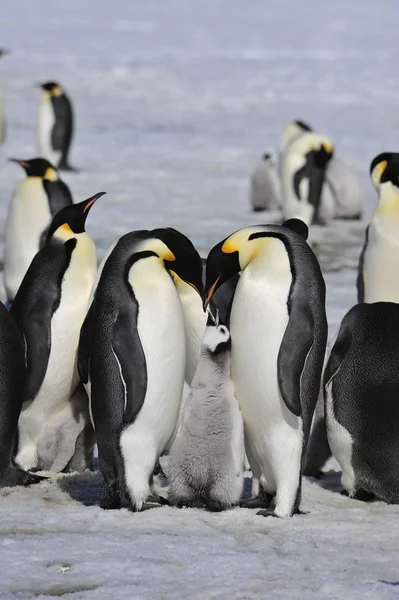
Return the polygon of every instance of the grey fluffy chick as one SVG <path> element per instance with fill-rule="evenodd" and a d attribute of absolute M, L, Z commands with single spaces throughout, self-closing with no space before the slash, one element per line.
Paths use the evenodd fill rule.
<path fill-rule="evenodd" d="M 227 328 L 209 316 L 202 344 L 200 358 L 192 384 L 192 390 L 186 401 L 180 427 L 171 449 L 168 469 L 169 483 L 169 499 L 171 504 L 180 507 L 203 507 L 209 510 L 219 511 L 237 504 L 241 496 L 243 484 L 244 441 L 242 416 L 236 399 L 230 373 L 230 360 L 231 338 Z"/>

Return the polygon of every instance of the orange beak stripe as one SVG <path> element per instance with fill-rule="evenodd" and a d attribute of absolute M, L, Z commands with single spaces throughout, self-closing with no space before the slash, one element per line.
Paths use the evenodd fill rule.
<path fill-rule="evenodd" d="M 209 303 L 212 296 L 215 290 L 217 284 L 220 279 L 220 276 L 218 276 L 218 277 L 214 283 L 211 287 L 209 291 L 208 295 L 206 299 L 206 303 L 208 304 Z"/>
<path fill-rule="evenodd" d="M 97 199 L 97 197 L 96 197 L 91 200 L 85 205 L 83 213 L 84 212 L 86 212 L 94 203 Z"/>
<path fill-rule="evenodd" d="M 200 295 L 201 295 L 197 287 L 192 283 L 188 281 L 185 282 L 187 283 Z"/>

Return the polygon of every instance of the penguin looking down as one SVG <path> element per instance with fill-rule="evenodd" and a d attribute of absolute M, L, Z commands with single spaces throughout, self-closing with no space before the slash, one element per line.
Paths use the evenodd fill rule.
<path fill-rule="evenodd" d="M 178 292 L 168 270 L 172 271 L 202 297 L 202 266 L 200 257 L 189 239 L 175 229 L 162 229 L 134 231 L 123 236 L 112 249 L 103 265 L 91 305 L 81 330 L 78 363 L 80 376 L 91 397 L 90 407 L 98 444 L 99 464 L 104 480 L 101 496 L 102 508 L 119 508 L 127 498 L 134 510 L 141 510 L 149 498 L 151 490 L 151 477 L 156 463 L 170 440 L 178 419 L 186 368 L 186 342 L 184 320 Z"/>
<path fill-rule="evenodd" d="M 398 274 L 399 262 L 398 258 L 399 248 L 399 153 L 392 153 L 384 152 L 374 158 L 370 166 L 370 174 L 372 182 L 378 194 L 378 203 L 366 231 L 364 245 L 360 256 L 357 281 L 358 297 L 358 302 L 399 302 L 399 285 Z"/>
<path fill-rule="evenodd" d="M 292 219 L 281 225 L 257 225 L 239 230 L 215 246 L 210 252 L 207 259 L 206 292 L 208 303 L 217 289 L 227 280 L 241 271 L 232 302 L 229 327 L 232 339 L 231 370 L 236 395 L 244 420 L 246 452 L 253 474 L 253 505 L 258 507 L 259 484 L 269 500 L 275 495 L 275 508 L 268 507 L 259 514 L 266 516 L 291 516 L 299 511 L 303 462 L 313 414 L 319 391 L 327 337 L 327 322 L 325 308 L 325 285 L 318 261 L 307 242 L 308 228 L 302 220 Z"/>
<path fill-rule="evenodd" d="M 52 219 L 61 208 L 72 204 L 72 197 L 68 186 L 60 179 L 57 171 L 47 160 L 40 158 L 28 159 L 30 160 L 9 159 L 18 164 L 24 169 L 26 176 L 16 187 L 8 210 L 5 229 L 4 266 L 4 279 L 8 300 L 12 302 L 23 278 L 33 258 L 45 242 L 47 231 Z"/>
<path fill-rule="evenodd" d="M 82 202 L 64 208 L 56 214 L 50 226 L 45 245 L 35 256 L 23 280 L 12 305 L 10 311 L 25 339 L 26 346 L 27 378 L 24 394 L 24 403 L 19 421 L 19 443 L 15 462 L 25 469 L 41 468 L 40 445 L 45 447 L 42 436 L 46 433 L 46 425 L 70 400 L 79 382 L 76 361 L 80 330 L 87 310 L 87 306 L 96 271 L 96 249 L 93 241 L 85 230 L 86 219 L 92 206 L 102 196 L 103 191 Z M 71 419 L 77 418 L 71 411 Z"/>
<path fill-rule="evenodd" d="M 77 169 L 70 166 L 68 157 L 74 128 L 73 121 L 73 113 L 71 101 L 60 84 L 54 81 L 50 81 L 40 85 L 43 91 L 41 97 L 38 111 L 36 139 L 37 139 L 37 150 L 39 155 L 44 157 L 61 170 L 73 171 Z"/>

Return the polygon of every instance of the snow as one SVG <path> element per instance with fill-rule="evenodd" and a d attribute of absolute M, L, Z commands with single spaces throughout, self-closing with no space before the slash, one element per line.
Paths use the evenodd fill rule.
<path fill-rule="evenodd" d="M 249 174 L 264 151 L 276 149 L 282 123 L 293 118 L 303 118 L 335 140 L 338 154 L 350 162 L 362 181 L 366 213 L 363 222 L 336 222 L 327 228 L 314 227 L 310 237 L 326 277 L 331 341 L 342 317 L 355 301 L 356 266 L 366 224 L 377 199 L 368 178 L 369 163 L 380 151 L 397 149 L 399 127 L 397 66 L 399 50 L 392 37 L 392 23 L 398 15 L 397 0 L 337 0 L 333 2 L 278 0 L 202 0 L 196 3 L 185 0 L 113 0 L 69 0 L 65 2 L 14 0 L 2 6 L 2 45 L 13 53 L 0 60 L 0 77 L 8 118 L 7 142 L 0 150 L 0 230 L 4 224 L 8 201 L 23 171 L 5 159 L 34 157 L 35 119 L 39 97 L 38 82 L 57 78 L 72 96 L 76 115 L 76 133 L 70 161 L 82 171 L 63 175 L 78 201 L 101 190 L 107 191 L 90 214 L 87 228 L 97 242 L 100 257 L 113 241 L 129 229 L 172 225 L 189 235 L 203 255 L 217 242 L 241 226 L 279 219 L 279 214 L 250 213 L 248 200 Z M 104 512 L 98 506 L 100 475 L 90 473 L 46 482 L 30 489 L 0 489 L 0 598 L 131 599 L 220 598 L 237 599 L 278 598 L 381 599 L 399 598 L 397 564 L 399 508 L 378 502 L 366 504 L 340 496 L 339 474 L 332 472 L 323 481 L 304 479 L 303 510 L 309 513 L 286 520 L 263 519 L 245 508 L 212 515 L 195 509 L 178 510 L 166 507 L 135 514 L 128 511 Z"/>

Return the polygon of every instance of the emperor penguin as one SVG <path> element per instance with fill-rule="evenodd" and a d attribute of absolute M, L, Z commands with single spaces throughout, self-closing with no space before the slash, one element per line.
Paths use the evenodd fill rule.
<path fill-rule="evenodd" d="M 29 160 L 9 159 L 18 164 L 25 170 L 26 178 L 21 181 L 16 188 L 8 210 L 5 229 L 4 266 L 4 281 L 9 302 L 12 302 L 27 270 L 32 260 L 44 243 L 52 219 L 61 208 L 72 204 L 72 197 L 68 186 L 60 179 L 57 171 L 47 160 L 40 158 L 35 158 Z"/>
<path fill-rule="evenodd" d="M 73 171 L 77 169 L 70 166 L 68 157 L 73 133 L 73 113 L 71 101 L 62 86 L 58 82 L 51 81 L 39 85 L 43 90 L 39 105 L 36 134 L 38 155 L 44 157 L 61 170 Z"/>
<path fill-rule="evenodd" d="M 328 438 L 331 449 L 342 470 L 342 485 L 350 497 L 365 500 L 375 497 L 391 504 L 399 504 L 399 473 L 398 469 L 399 447 L 399 408 L 397 403 L 399 395 L 399 375 L 397 361 L 399 350 L 399 303 L 377 301 L 372 303 L 364 303 L 354 306 L 343 319 L 337 338 L 330 355 L 324 375 L 326 421 Z"/>
<path fill-rule="evenodd" d="M 152 474 L 156 463 L 172 435 L 178 418 L 186 367 L 186 350 L 184 320 L 178 292 L 168 270 L 172 270 L 179 278 L 188 283 L 200 294 L 202 290 L 202 271 L 201 258 L 188 238 L 174 229 L 162 229 L 134 231 L 123 236 L 114 247 L 103 265 L 94 296 L 81 331 L 78 362 L 81 379 L 91 394 L 90 408 L 96 433 L 99 456 L 99 465 L 104 481 L 101 496 L 101 506 L 106 509 L 119 508 L 125 499 L 129 499 L 133 510 L 141 510 L 150 496 Z"/>
<path fill-rule="evenodd" d="M 358 302 L 399 302 L 399 281 L 398 274 L 399 262 L 398 258 L 399 246 L 399 153 L 382 153 L 375 157 L 371 163 L 370 170 L 371 178 L 379 197 L 378 203 L 366 232 L 364 245 L 360 256 L 357 282 Z"/>
<path fill-rule="evenodd" d="M 281 206 L 281 200 L 280 183 L 275 162 L 273 156 L 269 153 L 265 153 L 256 166 L 251 176 L 250 195 L 250 203 L 253 211 L 259 211 L 277 209 Z"/>
<path fill-rule="evenodd" d="M 24 387 L 26 379 L 25 352 L 24 339 L 13 318 L 3 304 L 0 302 L 0 367 L 1 375 L 0 398 L 0 450 L 0 487 L 5 487 L 21 485 L 25 486 L 40 482 L 43 478 L 24 471 L 14 466 L 12 461 L 14 444 L 18 426 L 18 420 L 22 406 Z"/>
<path fill-rule="evenodd" d="M 88 213 L 103 191 L 82 202 L 64 208 L 56 214 L 49 228 L 46 244 L 35 256 L 21 284 L 10 310 L 25 340 L 27 369 L 27 380 L 23 397 L 24 401 L 18 427 L 19 439 L 16 463 L 24 469 L 41 468 L 43 463 L 38 446 L 47 447 L 43 440 L 48 422 L 67 405 L 79 382 L 77 367 L 77 353 L 80 329 L 86 314 L 89 297 L 96 273 L 96 250 L 93 240 L 85 231 L 85 224 Z"/>
<path fill-rule="evenodd" d="M 214 316 L 208 308 L 208 320 L 202 344 L 200 357 L 189 395 L 185 404 L 180 427 L 170 452 L 168 465 L 169 491 L 168 495 L 170 503 L 180 507 L 185 506 L 204 507 L 216 511 L 228 508 L 239 502 L 243 486 L 244 443 L 243 421 L 234 390 L 230 372 L 230 361 L 231 341 L 230 334 L 226 326 L 219 322 L 218 313 Z"/>
<path fill-rule="evenodd" d="M 325 207 L 321 207 L 320 203 L 326 169 L 333 153 L 333 144 L 326 136 L 313 132 L 305 132 L 293 140 L 286 149 L 282 166 L 282 186 L 283 214 L 285 219 L 299 218 L 308 225 L 315 223 L 325 224 L 334 217 L 334 208 L 332 204 L 327 211 Z"/>
<path fill-rule="evenodd" d="M 230 318 L 232 374 L 236 394 L 244 420 L 246 451 L 255 482 L 255 496 L 259 481 L 269 498 L 275 495 L 275 507 L 260 511 L 261 515 L 282 517 L 291 516 L 299 511 L 301 495 L 301 478 L 311 422 L 319 391 L 327 337 L 327 324 L 325 308 L 325 284 L 318 261 L 306 240 L 309 230 L 302 220 L 293 219 L 281 225 L 257 225 L 239 230 L 218 244 L 210 251 L 207 261 L 206 290 L 208 303 L 217 288 L 230 277 L 241 271 L 233 299 Z"/>
<path fill-rule="evenodd" d="M 362 191 L 360 183 L 354 172 L 354 170 L 349 164 L 334 153 L 327 166 L 325 173 L 325 182 L 322 189 L 319 210 L 319 216 L 323 221 L 327 222 L 333 218 L 342 219 L 360 219 L 362 212 Z M 287 123 L 284 127 L 280 137 L 279 154 L 279 169 L 280 177 L 282 177 L 285 154 L 291 143 L 305 133 L 314 131 L 312 127 L 307 123 L 301 120 L 298 120 Z"/>
<path fill-rule="evenodd" d="M 4 144 L 6 137 L 6 124 L 5 107 L 4 100 L 1 88 L 0 91 L 0 146 Z M 8 51 L 4 49 L 0 49 L 0 58 L 8 54 Z"/>

